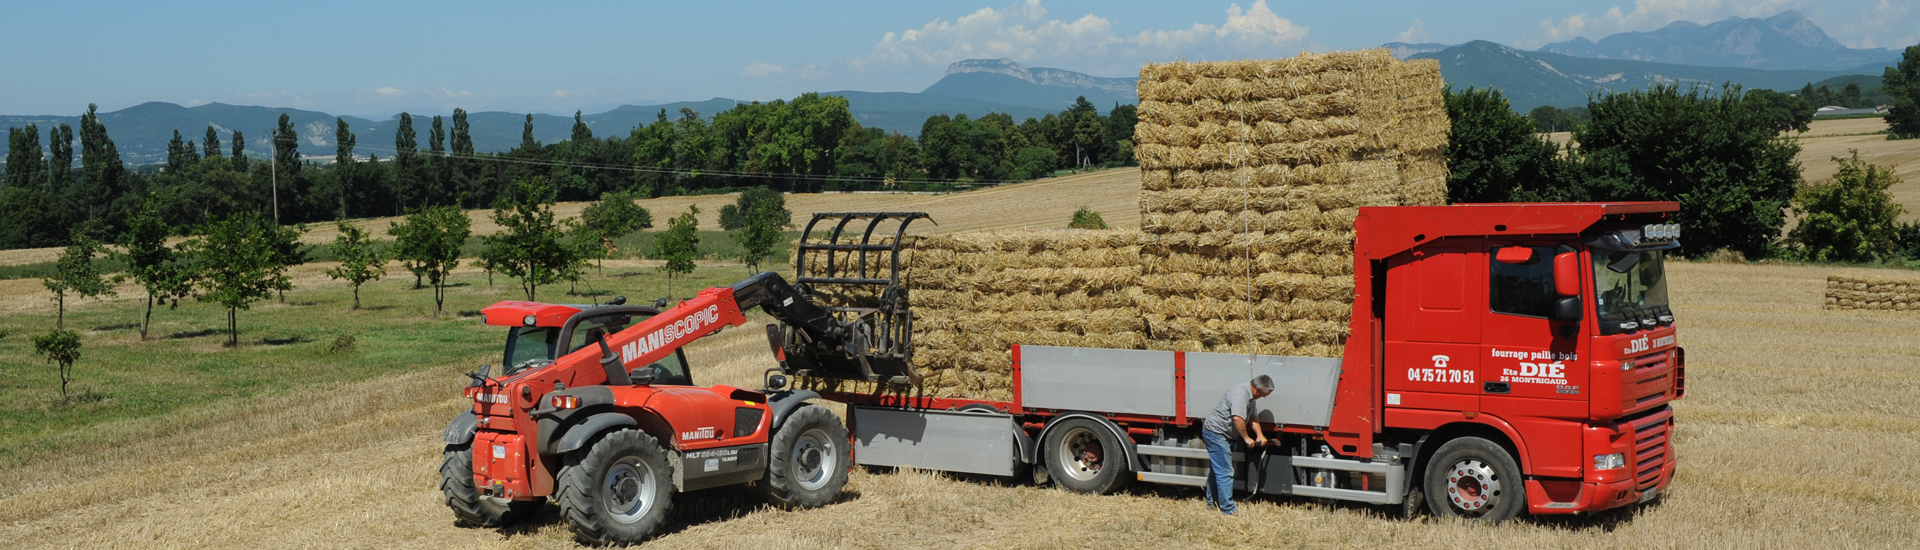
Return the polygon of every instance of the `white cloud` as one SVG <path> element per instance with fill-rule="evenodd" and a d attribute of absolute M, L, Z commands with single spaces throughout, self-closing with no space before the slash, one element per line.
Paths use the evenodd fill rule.
<path fill-rule="evenodd" d="M 1830 34 L 1850 47 L 1857 48 L 1869 48 L 1882 47 L 1901 48 L 1920 40 L 1920 22 L 1907 17 L 1912 10 L 1912 2 L 1895 3 L 1888 0 L 1881 0 L 1875 4 L 1859 9 L 1857 21 L 1840 24 L 1829 30 Z"/>
<path fill-rule="evenodd" d="M 786 74 L 787 70 L 784 66 L 756 61 L 744 67 L 741 73 L 743 76 L 760 79 L 775 78 Z"/>
<path fill-rule="evenodd" d="M 400 97 L 406 95 L 407 91 L 391 87 L 382 87 L 375 90 L 376 93 L 382 96 L 391 97 Z"/>
<path fill-rule="evenodd" d="M 1731 17 L 1770 17 L 1784 11 L 1798 9 L 1818 9 L 1818 3 L 1811 0 L 1752 0 L 1743 2 L 1728 0 L 1636 0 L 1629 11 L 1615 5 L 1599 16 L 1580 13 L 1556 20 L 1543 20 L 1538 24 L 1539 32 L 1534 38 L 1521 41 L 1523 47 L 1535 47 L 1546 43 L 1563 41 L 1582 36 L 1594 39 L 1621 32 L 1654 30 L 1676 21 L 1692 21 L 1698 23 L 1708 23 Z"/>
<path fill-rule="evenodd" d="M 1406 43 L 1425 43 L 1430 40 L 1429 36 L 1425 30 L 1422 20 L 1418 19 L 1414 19 L 1412 25 L 1405 31 L 1397 36 L 1395 41 Z"/>
<path fill-rule="evenodd" d="M 1230 5 L 1221 24 L 1195 23 L 1190 27 L 1142 31 L 1131 37 L 1116 36 L 1111 20 L 1091 13 L 1075 19 L 1050 18 L 1040 0 L 1026 0 L 1003 9 L 983 8 L 953 20 L 936 19 L 917 28 L 886 32 L 865 58 L 848 61 L 852 68 L 863 71 L 895 67 L 938 67 L 969 58 L 1009 58 L 1027 64 L 1084 61 L 1112 63 L 1118 60 L 1160 60 L 1184 57 L 1268 55 L 1284 54 L 1307 43 L 1308 29 L 1274 13 L 1265 0 L 1255 0 L 1250 6 Z"/>
<path fill-rule="evenodd" d="M 559 99 L 566 99 L 580 97 L 598 97 L 600 94 L 596 91 L 584 89 L 578 90 L 556 90 L 551 92 L 550 96 Z"/>

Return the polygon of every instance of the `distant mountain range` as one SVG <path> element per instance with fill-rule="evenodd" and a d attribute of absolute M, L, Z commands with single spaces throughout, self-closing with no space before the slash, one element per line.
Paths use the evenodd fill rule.
<path fill-rule="evenodd" d="M 975 118 L 994 113 L 1007 113 L 1019 121 L 1065 110 L 1082 95 L 1105 112 L 1116 104 L 1137 104 L 1136 78 L 1104 78 L 1059 69 L 1027 68 L 1009 59 L 975 59 L 953 63 L 943 78 L 919 93 L 839 91 L 822 94 L 846 97 L 853 115 L 864 126 L 916 136 L 928 116 L 963 113 Z M 162 102 L 151 102 L 100 115 L 124 160 L 136 164 L 163 163 L 174 130 L 180 130 L 183 139 L 199 142 L 210 125 L 220 133 L 222 154 L 229 153 L 232 130 L 242 131 L 249 154 L 261 157 L 271 149 L 270 136 L 283 112 L 301 135 L 300 152 L 309 157 L 330 159 L 334 152 L 335 115 L 308 110 L 213 103 L 191 107 Z M 622 106 L 609 111 L 581 116 L 597 136 L 627 135 L 636 125 L 652 123 L 663 112 L 670 119 L 679 117 L 680 108 L 692 109 L 707 118 L 743 102 L 719 97 L 704 101 Z M 477 152 L 504 152 L 520 145 L 525 113 L 471 112 L 468 119 Z M 398 115 L 383 121 L 343 115 L 355 134 L 357 155 L 391 158 L 399 121 Z M 39 126 L 43 147 L 50 128 L 62 122 L 78 129 L 80 116 L 0 115 L 0 127 Z M 571 138 L 572 117 L 534 114 L 534 136 L 544 144 Z M 413 122 L 419 149 L 426 150 L 432 115 L 416 115 Z"/>
<path fill-rule="evenodd" d="M 1849 48 L 1827 35 L 1823 29 L 1795 11 L 1787 11 L 1768 18 L 1731 18 L 1705 25 L 1679 20 L 1655 31 L 1616 33 L 1596 42 L 1583 38 L 1550 44 L 1537 51 L 1592 58 L 1647 61 L 1673 64 L 1782 70 L 1811 70 L 1852 71 L 1868 65 L 1882 65 L 1898 61 L 1901 53 L 1883 48 L 1859 49 Z"/>
<path fill-rule="evenodd" d="M 1657 82 L 1701 85 L 1716 88 L 1729 81 L 1748 89 L 1769 89 L 1796 93 L 1803 85 L 1845 75 L 1866 73 L 1866 68 L 1850 71 L 1808 70 L 1770 70 L 1724 67 L 1709 67 L 1640 61 L 1590 58 L 1543 52 L 1520 50 L 1485 41 L 1474 41 L 1436 51 L 1413 54 L 1410 59 L 1434 59 L 1439 61 L 1443 78 L 1457 90 L 1471 87 L 1500 89 L 1515 110 L 1524 112 L 1540 105 L 1563 107 L 1584 105 L 1592 92 L 1644 89 Z M 1878 67 L 1872 67 L 1872 73 L 1878 74 Z"/>

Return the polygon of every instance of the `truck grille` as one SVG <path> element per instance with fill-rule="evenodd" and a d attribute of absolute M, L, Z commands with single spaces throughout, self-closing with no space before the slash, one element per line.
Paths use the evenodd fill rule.
<path fill-rule="evenodd" d="M 1634 368 L 1626 374 L 1622 390 L 1623 398 L 1622 409 L 1623 413 L 1632 414 L 1655 407 L 1669 400 L 1671 390 L 1674 386 L 1673 367 L 1667 359 L 1667 355 L 1663 352 L 1642 357 L 1636 360 Z"/>
<path fill-rule="evenodd" d="M 1634 429 L 1634 461 L 1636 488 L 1643 491 L 1658 485 L 1662 473 L 1671 456 L 1671 410 L 1664 408 L 1630 423 Z"/>

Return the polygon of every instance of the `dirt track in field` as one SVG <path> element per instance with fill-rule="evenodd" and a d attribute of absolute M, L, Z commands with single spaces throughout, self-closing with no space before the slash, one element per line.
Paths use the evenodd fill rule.
<path fill-rule="evenodd" d="M 1920 452 L 1920 404 L 1920 316 L 1890 312 L 1831 312 L 1820 309 L 1822 283 L 1830 268 L 1679 263 L 1670 270 L 1689 363 L 1689 396 L 1677 404 L 1679 477 L 1660 505 L 1578 519 L 1528 519 L 1494 529 L 1393 519 L 1373 508 L 1264 497 L 1247 503 L 1240 518 L 1220 518 L 1201 509 L 1196 490 L 1139 487 L 1108 497 L 1075 495 L 1052 489 L 916 473 L 856 473 L 844 502 L 799 513 L 767 509 L 745 490 L 713 490 L 682 496 L 674 525 L 648 548 L 895 548 L 906 546 L 957 548 L 1141 548 L 1234 546 L 1512 548 L 1905 547 L 1920 528 L 1920 465 L 1910 458 Z M 440 429 L 460 408 L 458 367 L 448 367 L 99 428 L 130 433 L 157 433 L 139 443 L 0 467 L 0 538 L 19 548 L 565 548 L 575 546 L 552 506 L 526 524 L 505 531 L 455 527 L 436 490 Z M 764 342 L 755 331 L 735 329 L 690 348 L 698 382 L 752 386 L 766 364 Z"/>

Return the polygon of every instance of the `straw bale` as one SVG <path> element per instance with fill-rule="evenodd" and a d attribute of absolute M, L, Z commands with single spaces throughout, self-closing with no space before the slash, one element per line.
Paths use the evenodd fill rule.
<path fill-rule="evenodd" d="M 1901 279 L 1886 277 L 1869 277 L 1835 274 L 1829 276 L 1824 302 L 1827 309 L 1853 309 L 1911 311 L 1920 311 L 1920 279 Z"/>

